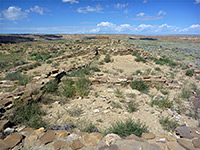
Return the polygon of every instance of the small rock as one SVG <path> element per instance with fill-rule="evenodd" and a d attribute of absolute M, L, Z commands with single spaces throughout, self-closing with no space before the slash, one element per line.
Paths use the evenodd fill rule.
<path fill-rule="evenodd" d="M 43 144 L 47 144 L 53 141 L 54 139 L 55 141 L 55 132 L 51 130 L 49 130 L 41 137 L 40 138 L 40 142 Z"/>
<path fill-rule="evenodd" d="M 107 145 L 101 147 L 100 146 L 98 150 L 119 150 L 118 146 L 114 144 L 114 145 L 107 146 Z"/>
<path fill-rule="evenodd" d="M 15 145 L 16 145 L 22 140 L 23 136 L 19 134 L 12 134 L 8 136 L 4 139 L 4 140 L 0 142 L 0 146 L 2 150 L 12 149 Z"/>
<path fill-rule="evenodd" d="M 111 111 L 107 110 L 104 110 L 104 113 L 109 113 Z"/>
<path fill-rule="evenodd" d="M 195 150 L 195 147 L 194 149 L 193 144 L 191 140 L 183 138 L 179 138 L 181 139 L 177 139 L 177 142 L 183 147 L 187 150 Z"/>
<path fill-rule="evenodd" d="M 143 142 L 145 141 L 141 138 L 133 134 L 130 135 L 125 138 L 125 140 L 134 140 L 139 142 Z"/>
<path fill-rule="evenodd" d="M 85 145 L 88 146 L 96 146 L 100 141 L 103 137 L 103 135 L 97 132 L 92 133 L 88 134 L 88 133 L 83 136 L 82 138 L 84 142 Z"/>
<path fill-rule="evenodd" d="M 84 147 L 83 143 L 81 143 L 79 139 L 76 139 L 75 141 L 74 139 L 71 145 L 72 150 L 75 150 L 80 149 Z"/>
<path fill-rule="evenodd" d="M 199 138 L 197 139 L 193 139 L 192 142 L 195 148 L 200 148 L 200 139 Z"/>
<path fill-rule="evenodd" d="M 53 145 L 55 150 L 65 149 L 70 146 L 69 145 L 67 142 L 60 140 L 56 141 L 55 141 Z"/>
<path fill-rule="evenodd" d="M 44 127 L 42 127 L 36 130 L 33 131 L 38 135 L 44 132 L 45 131 Z"/>
<path fill-rule="evenodd" d="M 167 148 L 170 150 L 186 150 L 176 142 L 168 142 L 167 144 Z"/>
<path fill-rule="evenodd" d="M 94 112 L 96 113 L 100 112 L 99 109 L 95 109 Z"/>
<path fill-rule="evenodd" d="M 111 134 L 106 135 L 105 138 L 106 144 L 109 146 L 115 143 L 116 141 L 121 139 L 121 137 L 119 137 L 119 135 L 111 133 Z"/>
<path fill-rule="evenodd" d="M 0 120 L 0 133 L 2 131 L 11 125 L 10 121 L 8 120 Z"/>
<path fill-rule="evenodd" d="M 157 142 L 166 143 L 166 139 L 165 138 L 161 138 L 157 140 L 155 141 Z"/>
<path fill-rule="evenodd" d="M 142 136 L 143 139 L 150 140 L 155 138 L 155 135 L 152 133 L 143 133 Z"/>
<path fill-rule="evenodd" d="M 14 128 L 8 128 L 10 127 L 6 128 L 4 131 L 4 134 L 8 135 L 14 132 Z"/>
<path fill-rule="evenodd" d="M 70 132 L 63 130 L 59 130 L 61 131 L 56 131 L 56 136 L 60 138 L 64 138 L 68 136 L 69 134 L 70 136 Z"/>

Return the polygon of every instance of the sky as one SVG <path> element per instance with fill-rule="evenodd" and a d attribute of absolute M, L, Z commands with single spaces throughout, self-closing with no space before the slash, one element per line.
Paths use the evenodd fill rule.
<path fill-rule="evenodd" d="M 0 0 L 0 33 L 51 33 L 74 34 L 126 34 L 149 35 L 181 34 L 200 34 L 200 0 Z"/>

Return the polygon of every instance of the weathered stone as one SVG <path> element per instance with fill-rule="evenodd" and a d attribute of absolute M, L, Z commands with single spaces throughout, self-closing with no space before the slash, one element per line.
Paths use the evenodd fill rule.
<path fill-rule="evenodd" d="M 5 107 L 6 107 L 11 104 L 12 104 L 12 100 L 10 99 L 3 99 L 5 100 L 0 100 L 0 105 L 4 106 Z"/>
<path fill-rule="evenodd" d="M 4 134 L 8 135 L 14 132 L 14 128 L 8 128 L 10 127 L 6 128 L 3 132 L 4 132 Z"/>
<path fill-rule="evenodd" d="M 195 148 L 200 148 L 200 139 L 193 139 L 192 142 Z"/>
<path fill-rule="evenodd" d="M 178 136 L 179 134 L 181 138 L 184 138 L 191 139 L 194 137 L 189 133 L 191 132 L 191 128 L 189 127 L 179 127 L 177 128 L 176 129 L 176 133 Z"/>
<path fill-rule="evenodd" d="M 72 150 L 76 150 L 80 149 L 84 147 L 83 143 L 81 143 L 79 139 L 76 139 L 75 141 L 74 139 L 71 145 Z"/>
<path fill-rule="evenodd" d="M 43 144 L 46 144 L 52 142 L 55 138 L 55 132 L 51 130 L 49 130 L 40 138 L 40 142 Z"/>
<path fill-rule="evenodd" d="M 119 147 L 118 146 L 114 144 L 114 145 L 107 146 L 107 145 L 101 147 L 100 146 L 98 150 L 119 150 Z"/>
<path fill-rule="evenodd" d="M 142 136 L 143 139 L 150 140 L 155 138 L 155 135 L 152 133 L 143 133 Z"/>
<path fill-rule="evenodd" d="M 55 141 L 53 145 L 55 150 L 59 150 L 63 148 L 65 148 L 65 149 L 69 147 L 69 144 L 67 142 L 60 140 L 56 141 Z"/>
<path fill-rule="evenodd" d="M 167 145 L 168 149 L 171 150 L 186 150 L 176 142 L 168 142 Z"/>
<path fill-rule="evenodd" d="M 145 141 L 141 138 L 133 134 L 130 135 L 125 138 L 125 140 L 134 140 L 139 142 L 143 142 Z"/>
<path fill-rule="evenodd" d="M 0 133 L 2 131 L 11 125 L 10 121 L 8 120 L 0 120 Z"/>
<path fill-rule="evenodd" d="M 86 134 L 82 137 L 83 141 L 86 146 L 96 146 L 100 141 L 103 137 L 103 135 L 97 132 L 92 133 L 88 134 L 89 133 Z"/>
<path fill-rule="evenodd" d="M 29 148 L 34 146 L 38 146 L 39 144 L 36 143 L 36 141 L 38 138 L 38 136 L 36 135 L 32 135 L 28 136 L 25 138 L 23 143 L 25 144 L 23 144 L 25 148 Z"/>
<path fill-rule="evenodd" d="M 191 140 L 184 138 L 180 138 L 182 139 L 177 139 L 177 142 L 183 147 L 187 150 L 195 150 L 195 147 L 194 149 L 193 144 Z"/>
<path fill-rule="evenodd" d="M 12 134 L 10 135 L 4 139 L 4 140 L 0 142 L 0 146 L 2 150 L 5 150 L 10 149 L 14 147 L 16 145 L 22 140 L 23 136 L 19 134 Z"/>
<path fill-rule="evenodd" d="M 56 136 L 60 138 L 64 138 L 68 136 L 69 134 L 70 136 L 70 132 L 63 130 L 58 130 L 60 131 L 56 131 Z"/>
<path fill-rule="evenodd" d="M 45 131 L 44 127 L 42 127 L 36 130 L 34 130 L 35 133 L 39 135 L 40 134 L 44 132 Z"/>
<path fill-rule="evenodd" d="M 111 133 L 111 134 L 106 135 L 105 138 L 106 144 L 109 146 L 115 143 L 116 141 L 121 139 L 119 136 L 119 135 Z"/>

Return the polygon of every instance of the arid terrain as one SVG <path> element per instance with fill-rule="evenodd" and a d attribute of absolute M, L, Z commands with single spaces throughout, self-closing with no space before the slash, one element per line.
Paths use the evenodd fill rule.
<path fill-rule="evenodd" d="M 6 35 L 0 35 L 0 133 L 0 149 L 22 149 L 45 150 L 54 149 L 119 150 L 200 150 L 200 35 L 192 35 L 145 36 L 133 35 L 96 35 L 32 34 Z"/>

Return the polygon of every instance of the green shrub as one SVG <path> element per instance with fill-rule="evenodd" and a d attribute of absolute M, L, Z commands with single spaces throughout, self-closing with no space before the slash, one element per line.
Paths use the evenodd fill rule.
<path fill-rule="evenodd" d="M 148 132 L 147 126 L 139 121 L 139 119 L 136 123 L 134 120 L 129 118 L 130 119 L 128 119 L 124 121 L 118 121 L 113 124 L 102 133 L 105 135 L 112 133 L 117 134 L 121 137 L 126 137 L 132 134 L 136 135 L 137 136 L 141 137 L 142 133 Z"/>
<path fill-rule="evenodd" d="M 95 72 L 100 72 L 101 70 L 96 66 L 92 66 L 94 67 L 90 67 L 90 71 L 91 70 Z"/>
<path fill-rule="evenodd" d="M 5 79 L 13 81 L 16 80 L 21 80 L 22 78 L 22 76 L 20 72 L 13 72 L 6 74 L 6 75 Z"/>
<path fill-rule="evenodd" d="M 174 67 L 178 65 L 173 61 L 167 58 L 160 58 L 158 59 L 153 59 L 156 64 L 162 65 L 166 65 L 166 64 L 170 66 L 170 67 Z"/>
<path fill-rule="evenodd" d="M 111 62 L 111 58 L 109 54 L 106 54 L 105 58 L 104 59 L 105 62 L 107 63 Z"/>
<path fill-rule="evenodd" d="M 194 73 L 194 69 L 188 69 L 185 73 L 186 76 L 192 77 Z"/>
<path fill-rule="evenodd" d="M 113 108 L 117 108 L 122 109 L 122 107 L 120 103 L 112 101 L 110 104 Z"/>
<path fill-rule="evenodd" d="M 135 75 L 142 75 L 142 71 L 140 70 L 136 70 L 136 72 L 132 74 Z"/>
<path fill-rule="evenodd" d="M 86 75 L 91 75 L 90 71 L 90 67 L 88 65 L 86 68 L 75 71 L 68 75 L 68 76 L 73 77 L 82 77 Z"/>
<path fill-rule="evenodd" d="M 30 127 L 35 128 L 46 127 L 47 124 L 45 122 L 42 118 L 41 116 L 45 114 L 41 111 L 41 110 L 37 103 L 33 101 L 28 103 L 23 102 L 19 100 L 17 101 L 15 101 L 14 107 L 14 111 L 12 116 L 10 118 L 11 122 L 18 124 L 23 124 Z"/>
<path fill-rule="evenodd" d="M 50 60 L 47 60 L 46 63 L 48 64 L 50 64 L 54 61 Z"/>
<path fill-rule="evenodd" d="M 161 90 L 161 93 L 164 95 L 168 95 L 169 93 L 169 91 L 163 90 Z"/>
<path fill-rule="evenodd" d="M 10 72 L 12 73 L 8 73 L 5 78 L 5 79 L 13 81 L 16 80 L 20 81 L 18 83 L 18 85 L 25 85 L 31 81 L 32 79 L 32 77 L 30 76 L 25 75 L 21 75 L 21 73 L 19 72 Z"/>
<path fill-rule="evenodd" d="M 124 98 L 123 93 L 119 90 L 121 89 L 115 89 L 114 92 L 116 97 L 120 98 Z"/>
<path fill-rule="evenodd" d="M 146 60 L 143 58 L 139 56 L 136 58 L 135 59 L 136 62 L 141 62 L 146 63 Z"/>
<path fill-rule="evenodd" d="M 165 118 L 161 118 L 159 121 L 163 128 L 168 131 L 174 132 L 175 130 L 178 126 L 177 122 L 173 120 L 171 120 L 167 117 Z"/>
<path fill-rule="evenodd" d="M 151 100 L 150 105 L 153 106 L 155 105 L 158 106 L 158 107 L 163 109 L 164 108 L 171 108 L 173 105 L 173 101 L 170 101 L 168 98 L 168 97 L 164 98 L 160 99 L 162 100 L 154 99 L 156 100 Z"/>
<path fill-rule="evenodd" d="M 76 107 L 72 109 L 68 109 L 67 112 L 67 114 L 68 112 L 70 116 L 75 116 L 76 117 L 80 116 L 83 112 L 84 111 L 80 108 Z"/>
<path fill-rule="evenodd" d="M 57 82 L 58 81 L 53 80 L 47 83 L 46 84 L 44 88 L 46 92 L 51 93 L 52 93 L 56 92 L 58 87 Z"/>
<path fill-rule="evenodd" d="M 160 71 L 162 70 L 158 67 L 156 67 L 155 69 L 156 71 Z"/>
<path fill-rule="evenodd" d="M 181 92 L 181 97 L 186 99 L 190 98 L 190 93 L 191 93 L 189 88 L 183 87 L 182 91 Z"/>
<path fill-rule="evenodd" d="M 75 83 L 76 93 L 77 95 L 82 96 L 87 96 L 89 92 L 88 89 L 90 82 L 89 80 L 84 78 L 82 78 L 78 79 L 79 80 Z"/>
<path fill-rule="evenodd" d="M 74 97 L 75 95 L 75 87 L 72 85 L 74 84 L 73 80 L 69 79 L 68 79 L 64 81 L 64 85 L 62 87 L 62 95 L 63 95 L 68 98 Z"/>
<path fill-rule="evenodd" d="M 144 82 L 140 80 L 136 80 L 132 82 L 131 81 L 130 85 L 132 89 L 136 89 L 136 90 L 144 92 L 144 91 L 148 90 L 149 86 L 149 85 Z"/>
<path fill-rule="evenodd" d="M 141 54 L 139 52 L 135 51 L 133 51 L 132 53 L 132 57 L 133 56 L 139 57 Z"/>
<path fill-rule="evenodd" d="M 88 125 L 87 125 L 82 129 L 81 130 L 82 132 L 86 132 L 90 133 L 95 132 L 96 128 L 94 124 L 93 125 L 91 121 Z"/>
<path fill-rule="evenodd" d="M 131 103 L 127 103 L 126 106 L 127 111 L 131 113 L 137 111 L 138 107 L 138 104 L 134 102 L 129 102 Z"/>

